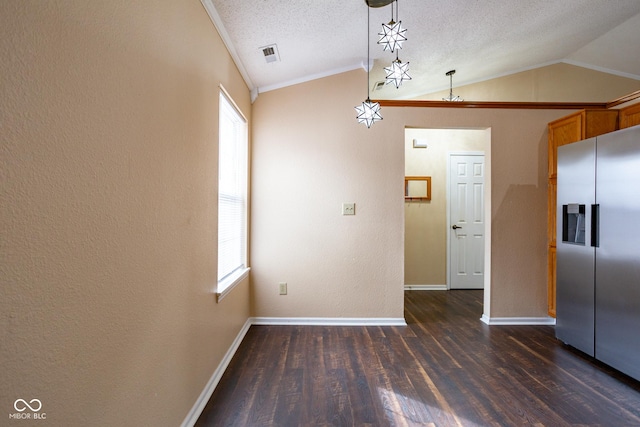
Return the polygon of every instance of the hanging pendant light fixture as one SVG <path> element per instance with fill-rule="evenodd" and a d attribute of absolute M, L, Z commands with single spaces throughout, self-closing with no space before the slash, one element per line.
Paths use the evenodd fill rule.
<path fill-rule="evenodd" d="M 443 101 L 448 101 L 459 102 L 464 100 L 459 96 L 454 96 L 452 90 L 452 77 L 454 73 L 455 75 L 456 70 L 451 70 L 446 73 L 446 75 L 450 77 L 450 93 L 448 98 L 442 98 Z"/>
<path fill-rule="evenodd" d="M 380 104 L 376 102 L 372 102 L 368 97 L 362 104 L 361 106 L 356 106 L 355 108 L 358 113 L 357 119 L 359 123 L 364 123 L 370 129 L 371 125 L 377 121 L 382 120 L 382 116 L 380 114 Z"/>
<path fill-rule="evenodd" d="M 402 28 L 402 21 L 397 22 L 394 20 L 393 7 L 392 3 L 392 14 L 391 21 L 387 24 L 382 23 L 382 32 L 378 33 L 380 37 L 377 43 L 383 45 L 383 51 L 389 50 L 393 52 L 398 49 L 402 49 L 402 43 L 407 40 L 405 34 L 407 30 Z M 395 19 L 398 19 L 398 7 L 397 0 L 395 0 L 396 8 L 396 14 Z"/>
<path fill-rule="evenodd" d="M 367 98 L 361 105 L 354 107 L 358 113 L 357 117 L 358 123 L 364 123 L 369 129 L 375 121 L 383 120 L 380 114 L 380 104 L 376 102 L 371 102 L 369 94 L 369 75 L 371 66 L 370 59 L 369 37 L 370 15 L 369 7 L 367 7 Z"/>
<path fill-rule="evenodd" d="M 389 84 L 393 83 L 398 89 L 404 80 L 412 80 L 408 73 L 409 62 L 403 64 L 399 59 L 397 54 L 396 59 L 392 62 L 390 67 L 385 67 L 386 77 L 385 84 Z"/>

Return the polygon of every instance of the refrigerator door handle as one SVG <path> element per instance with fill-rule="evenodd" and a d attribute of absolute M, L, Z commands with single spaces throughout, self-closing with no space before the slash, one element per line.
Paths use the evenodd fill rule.
<path fill-rule="evenodd" d="M 599 204 L 592 204 L 591 207 L 591 247 L 599 247 Z"/>

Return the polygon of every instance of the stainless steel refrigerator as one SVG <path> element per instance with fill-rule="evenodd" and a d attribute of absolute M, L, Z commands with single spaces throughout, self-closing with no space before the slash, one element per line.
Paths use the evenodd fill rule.
<path fill-rule="evenodd" d="M 640 125 L 558 148 L 557 195 L 557 232 L 556 335 L 558 339 L 635 378 L 640 380 Z"/>

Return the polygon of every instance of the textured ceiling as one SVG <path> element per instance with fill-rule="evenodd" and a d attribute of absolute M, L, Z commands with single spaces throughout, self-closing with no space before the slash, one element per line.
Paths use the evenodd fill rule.
<path fill-rule="evenodd" d="M 640 80 L 640 0 L 398 0 L 399 19 L 407 30 L 407 40 L 398 52 L 400 60 L 410 63 L 409 70 L 412 80 L 404 83 L 400 90 L 389 84 L 375 93 L 375 98 L 409 98 L 449 88 L 449 80 L 445 72 L 455 68 L 454 87 L 562 61 L 593 68 Z M 386 76 L 383 70 L 396 57 L 390 51 L 383 52 L 377 42 L 381 24 L 389 22 L 392 7 L 368 8 L 363 0 L 203 0 L 236 60 L 251 89 L 261 92 L 361 67 L 366 63 L 368 33 L 371 59 L 375 62 L 370 77 L 371 87 Z M 267 64 L 260 47 L 276 43 L 281 61 Z M 367 9 L 370 13 L 370 29 L 367 34 Z"/>

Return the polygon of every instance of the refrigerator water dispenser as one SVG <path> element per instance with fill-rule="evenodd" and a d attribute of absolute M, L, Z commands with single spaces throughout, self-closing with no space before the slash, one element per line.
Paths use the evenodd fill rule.
<path fill-rule="evenodd" d="M 562 208 L 562 241 L 566 243 L 585 245 L 585 204 L 565 204 Z"/>

